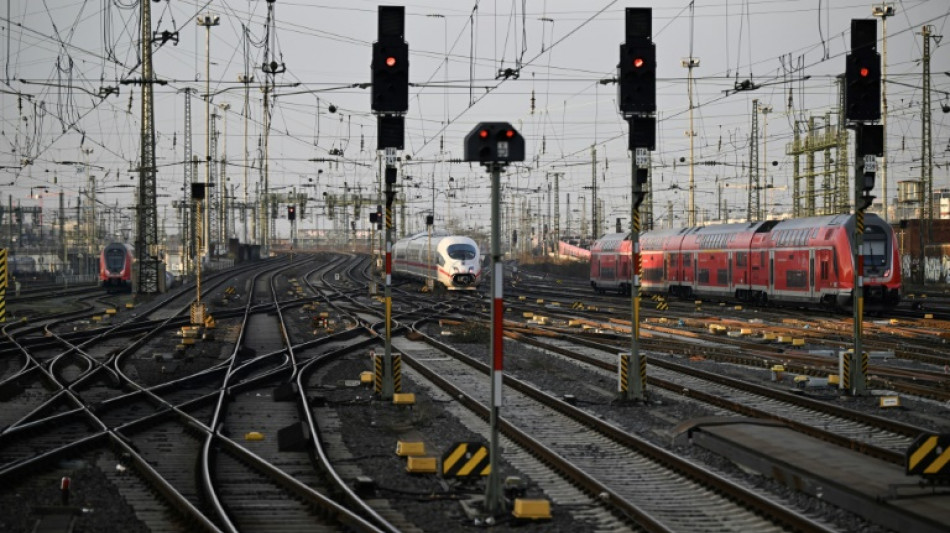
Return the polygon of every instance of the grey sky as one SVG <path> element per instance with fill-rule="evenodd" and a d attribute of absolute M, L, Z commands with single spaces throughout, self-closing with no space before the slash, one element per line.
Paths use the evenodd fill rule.
<path fill-rule="evenodd" d="M 462 156 L 462 138 L 481 120 L 511 121 L 525 136 L 530 160 L 507 178 L 507 196 L 528 195 L 535 210 L 539 196 L 528 191 L 547 186 L 549 172 L 565 172 L 561 182 L 562 232 L 568 194 L 573 208 L 590 197 L 590 147 L 597 146 L 599 195 L 606 201 L 606 221 L 628 216 L 629 161 L 626 149 L 626 126 L 615 109 L 616 85 L 598 83 L 615 75 L 625 7 L 651 6 L 658 61 L 658 149 L 654 156 L 654 201 L 658 217 L 670 200 L 678 217 L 686 208 L 688 141 L 686 69 L 679 62 L 691 54 L 702 62 L 694 72 L 696 161 L 717 163 L 696 167 L 697 203 L 714 217 L 717 182 L 745 185 L 741 164 L 746 160 L 753 97 L 770 106 L 766 146 L 770 178 L 778 188 L 790 184 L 791 158 L 784 155 L 794 121 L 830 112 L 836 101 L 835 76 L 842 72 L 850 40 L 850 18 L 870 18 L 872 2 L 845 0 L 714 0 L 653 3 L 532 0 L 476 2 L 417 1 L 406 4 L 406 38 L 410 47 L 410 107 L 406 123 L 406 154 L 411 155 L 407 200 L 414 220 L 429 207 L 434 189 L 459 188 L 452 199 L 444 192 L 435 197 L 438 224 L 448 215 L 479 225 L 487 224 L 488 182 L 481 168 L 438 161 Z M 4 206 L 9 193 L 24 206 L 42 201 L 28 196 L 44 187 L 72 195 L 85 185 L 85 170 L 56 162 L 83 160 L 86 148 L 93 173 L 99 173 L 104 201 L 131 205 L 130 175 L 138 157 L 139 89 L 120 84 L 120 95 L 98 98 L 100 88 L 135 76 L 138 9 L 113 3 L 66 0 L 13 0 L 0 12 L 3 70 L 0 75 L 0 167 Z M 275 77 L 280 87 L 273 118 L 270 148 L 272 187 L 298 187 L 313 177 L 317 184 L 311 195 L 341 194 L 345 183 L 368 195 L 376 186 L 375 119 L 370 112 L 369 90 L 352 87 L 370 81 L 370 44 L 376 39 L 377 2 L 352 0 L 276 1 L 275 55 L 288 69 Z M 154 71 L 169 84 L 154 89 L 161 206 L 181 197 L 184 121 L 182 88 L 204 92 L 205 29 L 196 26 L 195 15 L 213 11 L 222 19 L 211 31 L 211 87 L 215 105 L 226 103 L 228 175 L 239 199 L 243 194 L 243 93 L 236 79 L 245 70 L 242 24 L 251 32 L 249 70 L 260 82 L 266 3 L 259 0 L 205 1 L 152 2 L 153 29 L 180 32 L 177 46 L 169 42 L 154 51 Z M 932 23 L 935 35 L 949 32 L 950 3 L 940 0 L 892 2 L 898 13 L 888 20 L 889 196 L 896 195 L 896 182 L 920 176 L 921 26 Z M 950 122 L 940 106 L 948 103 L 950 61 L 944 41 L 932 47 L 933 146 L 935 187 L 949 187 Z M 261 134 L 261 94 L 251 91 L 249 137 L 251 194 L 259 177 L 258 141 Z M 204 156 L 204 104 L 193 100 L 193 153 Z M 730 208 L 745 213 L 745 189 L 729 187 L 723 194 Z M 498 69 L 515 67 L 522 65 L 519 79 L 496 80 Z M 332 149 L 344 152 L 343 164 L 315 163 L 307 160 L 327 158 Z M 735 82 L 750 79 L 762 88 L 732 95 Z M 773 200 L 778 209 L 788 209 L 791 194 L 778 190 Z M 45 199 L 44 209 L 56 206 L 56 197 Z"/>

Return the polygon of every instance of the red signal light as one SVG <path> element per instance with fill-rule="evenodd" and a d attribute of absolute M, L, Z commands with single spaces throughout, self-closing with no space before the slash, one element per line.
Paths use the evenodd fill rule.
<path fill-rule="evenodd" d="M 507 138 L 511 138 L 513 137 L 515 132 L 513 132 L 515 131 L 510 129 L 505 131 L 505 135 Z"/>
<path fill-rule="evenodd" d="M 633 60 L 633 64 L 635 68 L 639 68 L 643 67 L 645 63 L 643 59 L 643 58 L 638 57 Z"/>
<path fill-rule="evenodd" d="M 479 137 L 485 139 L 483 138 L 487 138 L 489 134 L 488 130 L 484 129 L 483 129 L 479 131 Z"/>
<path fill-rule="evenodd" d="M 392 56 L 388 56 L 385 60 L 385 64 L 389 67 L 392 67 L 396 65 L 396 58 Z"/>
<path fill-rule="evenodd" d="M 859 75 L 863 78 L 864 78 L 868 77 L 869 73 L 869 69 L 866 67 L 861 67 L 859 71 Z"/>

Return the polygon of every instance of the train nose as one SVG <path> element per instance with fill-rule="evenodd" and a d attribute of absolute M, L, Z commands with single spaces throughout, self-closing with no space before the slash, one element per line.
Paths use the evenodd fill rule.
<path fill-rule="evenodd" d="M 469 273 L 461 273 L 453 276 L 453 283 L 457 286 L 468 286 L 474 283 L 475 279 L 474 275 Z"/>

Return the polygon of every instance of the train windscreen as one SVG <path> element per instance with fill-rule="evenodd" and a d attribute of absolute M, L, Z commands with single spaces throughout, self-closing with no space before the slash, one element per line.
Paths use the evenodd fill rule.
<path fill-rule="evenodd" d="M 109 271 L 121 271 L 125 265 L 126 251 L 122 248 L 110 248 L 105 251 L 106 259 L 106 266 Z"/>
<path fill-rule="evenodd" d="M 862 247 L 862 254 L 864 257 L 864 263 L 865 267 L 881 267 L 886 266 L 888 256 L 886 235 L 880 234 L 875 235 L 865 234 L 864 241 Z"/>
<path fill-rule="evenodd" d="M 449 257 L 456 260 L 472 260 L 476 258 L 477 254 L 475 247 L 467 244 L 454 244 L 448 246 L 447 251 Z"/>

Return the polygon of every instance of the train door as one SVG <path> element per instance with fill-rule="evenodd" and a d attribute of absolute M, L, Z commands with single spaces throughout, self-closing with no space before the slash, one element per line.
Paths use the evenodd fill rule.
<path fill-rule="evenodd" d="M 815 285 L 816 291 L 820 294 L 822 289 L 826 289 L 831 285 L 832 259 L 831 251 L 827 249 L 819 249 L 817 252 L 817 257 L 818 271 L 816 275 Z"/>
<path fill-rule="evenodd" d="M 726 285 L 731 293 L 733 289 L 733 258 L 734 252 L 730 251 L 727 253 L 728 257 L 727 261 L 728 261 Z"/>
<path fill-rule="evenodd" d="M 775 260 L 774 255 L 774 250 L 770 250 L 769 253 L 768 276 L 768 293 L 770 297 L 774 297 L 775 288 L 774 271 L 774 264 Z"/>
<path fill-rule="evenodd" d="M 809 250 L 809 263 L 808 286 L 808 292 L 810 297 L 814 298 L 815 294 L 815 251 L 813 248 Z"/>
<path fill-rule="evenodd" d="M 695 294 L 696 290 L 698 287 L 697 278 L 698 280 L 698 260 L 699 256 L 698 252 L 691 252 L 692 275 L 692 279 L 690 284 L 691 290 L 690 295 Z"/>

